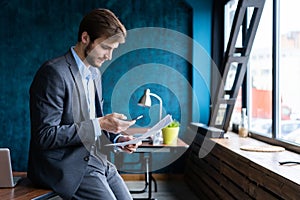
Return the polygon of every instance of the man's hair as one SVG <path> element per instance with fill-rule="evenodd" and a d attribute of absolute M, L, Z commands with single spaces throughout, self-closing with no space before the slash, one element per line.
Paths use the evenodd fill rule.
<path fill-rule="evenodd" d="M 117 41 L 120 43 L 124 43 L 125 41 L 126 34 L 126 30 L 124 26 L 115 15 L 114 13 L 107 9 L 99 9 L 101 8 L 93 10 L 84 17 L 81 22 L 79 27 L 78 36 L 78 42 L 80 42 L 82 33 L 85 31 L 87 32 L 90 38 L 91 42 L 92 42 L 98 38 L 103 37 L 107 39 L 111 38 L 112 39 Z"/>

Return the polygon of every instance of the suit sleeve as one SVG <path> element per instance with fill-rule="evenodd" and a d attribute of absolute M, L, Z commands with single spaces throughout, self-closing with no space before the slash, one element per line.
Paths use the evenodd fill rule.
<path fill-rule="evenodd" d="M 66 73 L 66 71 L 60 71 L 48 64 L 46 64 L 38 71 L 34 79 L 30 88 L 30 106 L 31 128 L 32 136 L 36 144 L 42 149 L 47 149 L 58 148 L 77 145 L 91 145 L 94 141 L 95 135 L 93 129 L 93 125 L 91 120 L 82 121 L 74 123 L 74 120 L 72 110 L 72 96 L 74 85 L 73 81 L 66 81 L 71 75 Z"/>

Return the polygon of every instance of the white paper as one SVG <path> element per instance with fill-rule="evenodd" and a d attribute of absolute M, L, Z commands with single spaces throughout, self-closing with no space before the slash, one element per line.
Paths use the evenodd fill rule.
<path fill-rule="evenodd" d="M 119 146 L 123 147 L 127 145 L 133 144 L 137 144 L 137 143 L 142 141 L 142 140 L 152 136 L 153 135 L 159 131 L 163 128 L 168 125 L 173 121 L 172 116 L 168 114 L 167 116 L 166 116 L 150 129 L 145 133 L 139 137 L 138 137 L 126 142 L 116 143 L 108 144 L 105 146 Z"/>

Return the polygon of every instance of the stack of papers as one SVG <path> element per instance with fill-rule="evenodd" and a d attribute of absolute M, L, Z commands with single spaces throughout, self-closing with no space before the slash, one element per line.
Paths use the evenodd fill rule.
<path fill-rule="evenodd" d="M 172 116 L 168 114 L 167 116 L 166 116 L 150 129 L 142 135 L 139 137 L 138 137 L 126 142 L 116 143 L 108 144 L 105 146 L 118 146 L 123 147 L 127 145 L 133 144 L 137 144 L 137 143 L 141 142 L 147 138 L 152 136 L 163 128 L 168 125 L 173 121 Z"/>

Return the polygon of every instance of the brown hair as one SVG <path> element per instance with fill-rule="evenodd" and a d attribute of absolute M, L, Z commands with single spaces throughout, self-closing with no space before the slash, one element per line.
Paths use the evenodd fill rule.
<path fill-rule="evenodd" d="M 85 31 L 87 32 L 90 38 L 91 42 L 92 42 L 98 38 L 102 37 L 111 38 L 113 37 L 113 39 L 119 41 L 117 42 L 123 43 L 125 42 L 126 32 L 126 30 L 124 26 L 115 15 L 114 13 L 109 10 L 105 9 L 97 9 L 93 10 L 84 17 L 81 22 L 79 27 L 78 36 L 78 42 L 80 42 L 82 33 Z"/>

